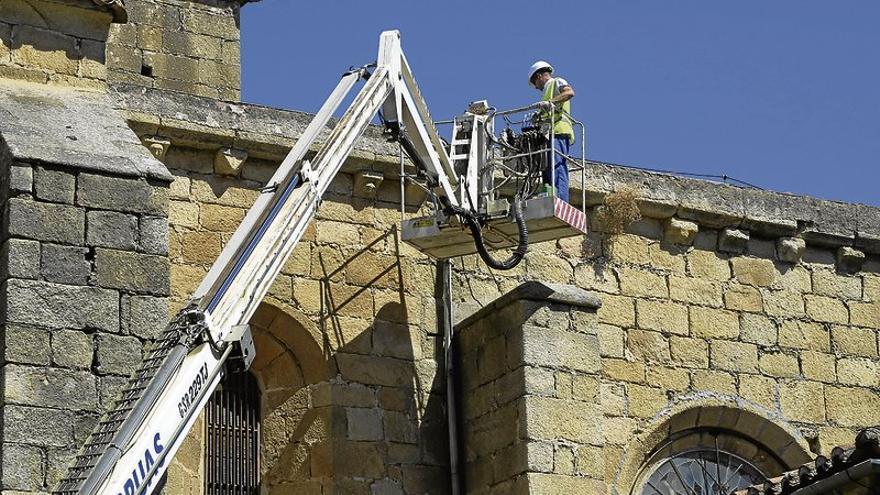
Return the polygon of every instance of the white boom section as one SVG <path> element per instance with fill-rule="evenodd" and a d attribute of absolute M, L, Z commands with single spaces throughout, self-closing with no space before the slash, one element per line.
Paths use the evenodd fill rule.
<path fill-rule="evenodd" d="M 375 114 L 382 106 L 385 120 L 402 124 L 425 172 L 436 179 L 438 192 L 455 205 L 459 204 L 453 185 L 459 183 L 400 48 L 398 31 L 388 31 L 381 35 L 378 66 L 311 161 L 303 159 L 357 80 L 367 73 L 364 69 L 347 73 L 290 152 L 251 209 L 193 296 L 194 312 L 203 315 L 208 335 L 202 335 L 202 341 L 189 348 L 179 345 L 169 355 L 158 371 L 143 372 L 141 381 L 147 384 L 130 387 L 140 395 L 131 395 L 120 414 L 121 401 L 113 413 L 113 428 L 94 433 L 87 449 L 92 454 L 82 455 L 55 493 L 75 493 L 109 495 L 137 495 L 151 492 L 210 396 L 222 378 L 224 363 L 241 333 L 316 213 L 323 195 Z M 97 461 L 96 446 L 106 449 Z M 152 370 L 160 368 L 157 364 L 141 368 Z"/>

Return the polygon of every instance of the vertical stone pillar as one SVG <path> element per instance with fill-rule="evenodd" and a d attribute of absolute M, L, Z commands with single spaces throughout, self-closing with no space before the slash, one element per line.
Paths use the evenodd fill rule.
<path fill-rule="evenodd" d="M 529 281 L 508 293 L 461 322 L 457 327 L 462 435 L 466 494 L 603 494 L 602 417 L 598 401 L 600 359 L 597 336 L 597 310 L 601 303 L 596 296 L 576 287 Z"/>
<path fill-rule="evenodd" d="M 44 493 L 52 489 L 103 413 L 117 398 L 118 391 L 141 360 L 144 346 L 163 329 L 168 313 L 169 272 L 167 226 L 169 173 L 149 155 L 102 95 L 24 86 L 0 89 L 0 105 L 9 115 L 0 118 L 0 203 L 3 209 L 0 236 L 0 336 L 2 353 L 0 405 L 0 468 L 0 489 L 5 493 Z"/>

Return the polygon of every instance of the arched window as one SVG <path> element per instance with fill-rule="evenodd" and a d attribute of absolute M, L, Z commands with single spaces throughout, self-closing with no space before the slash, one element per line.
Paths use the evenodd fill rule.
<path fill-rule="evenodd" d="M 210 495 L 258 495 L 260 483 L 260 394 L 255 377 L 249 372 L 231 372 L 226 376 L 212 396 L 206 408 L 205 430 L 205 494 Z"/>

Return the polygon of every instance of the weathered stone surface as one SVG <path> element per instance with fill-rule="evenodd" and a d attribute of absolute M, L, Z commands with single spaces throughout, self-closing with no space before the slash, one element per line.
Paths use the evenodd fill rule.
<path fill-rule="evenodd" d="M 144 213 L 159 215 L 164 215 L 168 209 L 168 189 L 161 185 L 151 185 L 148 181 L 87 173 L 81 173 L 77 183 L 77 204 L 83 206 L 127 212 Z"/>
<path fill-rule="evenodd" d="M 600 365 L 598 350 L 598 340 L 595 335 L 566 331 L 553 328 L 544 328 L 527 325 L 522 327 L 523 341 L 523 362 L 527 364 L 566 369 L 582 372 L 594 373 L 599 371 Z"/>
<path fill-rule="evenodd" d="M 8 215 L 6 219 L 7 230 L 10 235 L 16 237 L 23 237 L 42 241 L 57 242 L 67 244 L 81 245 L 84 239 L 85 221 L 85 215 L 82 209 L 61 204 L 37 202 L 22 198 L 11 198 L 8 203 Z"/>
<path fill-rule="evenodd" d="M 847 246 L 843 246 L 837 249 L 837 263 L 840 269 L 847 272 L 855 272 L 860 270 L 865 260 L 865 254 L 863 251 Z"/>
<path fill-rule="evenodd" d="M 375 441 L 383 439 L 383 423 L 380 409 L 350 408 L 346 408 L 347 430 L 347 438 L 351 440 L 360 441 Z"/>
<path fill-rule="evenodd" d="M 169 262 L 166 257 L 98 248 L 95 255 L 96 278 L 98 284 L 103 287 L 123 289 L 160 295 L 167 295 L 169 291 Z"/>
<path fill-rule="evenodd" d="M 4 343 L 5 350 L 3 354 L 5 362 L 42 365 L 49 365 L 51 353 L 49 341 L 49 333 L 45 330 L 33 327 L 11 324 L 7 324 L 4 328 Z"/>
<path fill-rule="evenodd" d="M 826 412 L 824 390 L 823 384 L 803 381 L 793 381 L 780 383 L 780 403 L 783 414 L 788 418 L 795 421 L 811 422 L 815 423 L 824 421 Z"/>
<path fill-rule="evenodd" d="M 116 291 L 92 287 L 77 287 L 37 281 L 11 279 L 6 283 L 5 294 L 7 302 L 7 317 L 9 321 L 53 328 L 96 329 L 111 331 L 118 331 L 119 325 L 118 295 Z"/>
<path fill-rule="evenodd" d="M 93 362 L 93 340 L 92 336 L 82 331 L 68 330 L 59 330 L 52 333 L 51 337 L 52 357 L 53 363 L 59 366 L 74 368 L 89 368 Z"/>
<path fill-rule="evenodd" d="M 75 285 L 86 285 L 91 273 L 91 264 L 87 258 L 88 250 L 83 247 L 67 246 L 46 243 L 42 245 L 41 268 L 41 274 L 46 281 Z"/>
<path fill-rule="evenodd" d="M 34 193 L 37 198 L 44 201 L 56 202 L 69 204 L 73 204 L 75 189 L 75 176 L 69 172 L 61 170 L 51 169 L 39 166 L 35 168 L 34 179 Z"/>
<path fill-rule="evenodd" d="M 827 410 L 828 418 L 843 426 L 861 427 L 865 425 L 877 424 L 880 420 L 880 396 L 873 391 L 866 388 L 856 387 L 836 387 L 828 386 L 825 390 L 825 395 L 827 402 Z"/>
<path fill-rule="evenodd" d="M 33 169 L 30 165 L 22 163 L 16 163 L 9 166 L 8 179 L 8 187 L 10 192 L 31 193 L 33 188 Z"/>
<path fill-rule="evenodd" d="M 138 221 L 135 216 L 113 211 L 88 211 L 86 218 L 87 225 L 86 232 L 86 241 L 88 245 L 130 250 L 137 246 L 138 232 Z"/>
<path fill-rule="evenodd" d="M 12 443 L 2 443 L 4 469 L 2 473 L 2 483 L 5 490 L 22 490 L 22 492 L 30 492 L 42 488 L 43 470 L 42 452 L 36 447 Z"/>
<path fill-rule="evenodd" d="M 72 410 L 96 410 L 98 403 L 96 383 L 95 377 L 90 372 L 64 369 L 35 367 L 9 364 L 4 367 L 4 374 L 5 398 L 8 403 L 35 406 L 51 407 Z"/>
<path fill-rule="evenodd" d="M 699 226 L 693 222 L 671 217 L 664 222 L 664 239 L 670 243 L 688 245 L 692 243 L 694 238 L 699 230 Z"/>
<path fill-rule="evenodd" d="M 7 240 L 0 250 L 0 272 L 1 278 L 39 278 L 40 274 L 40 259 L 41 255 L 40 244 L 38 241 L 11 238 Z"/>
<path fill-rule="evenodd" d="M 789 237 L 779 238 L 777 242 L 776 251 L 780 260 L 790 263 L 799 263 L 802 257 L 806 246 L 805 240 L 799 238 Z"/>
<path fill-rule="evenodd" d="M 711 364 L 713 368 L 738 372 L 756 372 L 758 369 L 758 357 L 757 346 L 753 344 L 727 341 L 718 340 L 711 342 Z"/>
<path fill-rule="evenodd" d="M 97 370 L 103 374 L 118 374 L 127 376 L 134 371 L 141 361 L 142 353 L 142 343 L 135 337 L 104 334 L 98 334 L 96 338 L 96 358 Z"/>
<path fill-rule="evenodd" d="M 168 321 L 168 300 L 163 297 L 139 296 L 131 296 L 123 299 L 124 319 L 124 331 L 143 339 L 152 339 L 158 337 L 164 329 Z"/>
<path fill-rule="evenodd" d="M 9 442 L 33 444 L 48 446 L 67 447 L 73 440 L 73 413 L 63 410 L 9 405 L 4 408 L 3 422 L 4 434 L 4 440 Z"/>
<path fill-rule="evenodd" d="M 725 228 L 720 233 L 718 241 L 718 250 L 725 252 L 740 253 L 746 250 L 750 236 L 747 231 L 730 228 Z"/>
<path fill-rule="evenodd" d="M 690 307 L 691 335 L 697 337 L 712 338 L 735 339 L 739 336 L 739 320 L 736 313 L 730 311 L 700 307 Z"/>
<path fill-rule="evenodd" d="M 671 302 L 644 300 L 636 300 L 637 314 L 637 324 L 641 328 L 682 335 L 687 335 L 688 331 L 688 321 L 687 306 Z"/>
<path fill-rule="evenodd" d="M 139 243 L 140 249 L 146 253 L 164 255 L 168 254 L 168 244 L 169 226 L 167 217 L 159 217 L 143 216 L 140 221 L 139 238 Z"/>

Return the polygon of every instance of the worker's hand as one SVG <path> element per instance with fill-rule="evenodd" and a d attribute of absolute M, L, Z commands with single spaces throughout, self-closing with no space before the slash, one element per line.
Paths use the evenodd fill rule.
<path fill-rule="evenodd" d="M 543 111 L 549 111 L 552 107 L 553 106 L 552 102 L 548 101 L 540 101 L 533 104 L 532 107 Z"/>

